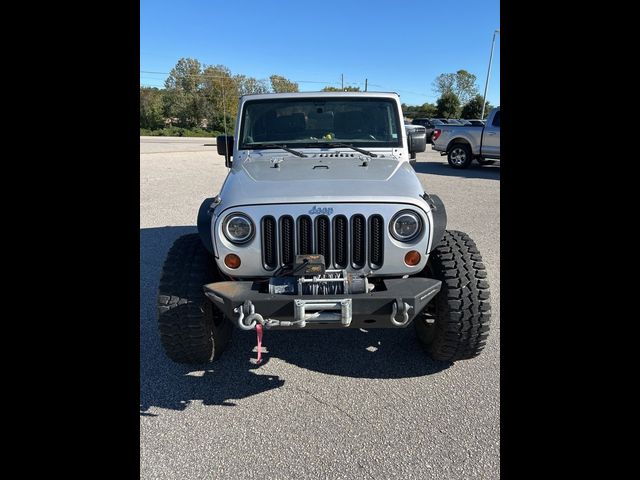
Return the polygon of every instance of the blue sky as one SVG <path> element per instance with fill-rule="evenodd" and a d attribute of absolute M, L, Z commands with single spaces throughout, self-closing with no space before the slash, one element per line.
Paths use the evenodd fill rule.
<path fill-rule="evenodd" d="M 459 0 L 454 2 L 430 0 L 413 2 L 326 0 L 314 2 L 297 1 L 215 0 L 152 1 L 142 0 L 140 4 L 140 81 L 141 85 L 162 86 L 166 75 L 146 72 L 169 72 L 181 56 L 195 58 L 207 65 L 223 64 L 234 73 L 265 79 L 275 73 L 299 82 L 300 91 L 320 90 L 327 83 L 338 87 L 343 73 L 345 85 L 357 85 L 363 88 L 366 77 L 372 91 L 397 91 L 405 104 L 416 105 L 437 100 L 431 84 L 437 75 L 464 69 L 478 76 L 478 90 L 483 93 L 494 29 L 500 28 L 499 0 Z M 497 33 L 487 100 L 494 105 L 500 105 L 500 34 Z"/>

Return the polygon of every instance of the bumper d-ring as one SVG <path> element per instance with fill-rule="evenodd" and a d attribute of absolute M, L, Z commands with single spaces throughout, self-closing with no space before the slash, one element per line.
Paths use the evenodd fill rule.
<path fill-rule="evenodd" d="M 400 302 L 401 308 L 400 306 L 401 311 L 399 313 L 398 304 L 398 300 L 392 304 L 392 312 L 390 316 L 390 320 L 393 325 L 399 327 L 406 325 L 408 323 L 409 319 L 408 311 L 413 307 L 405 302 Z M 397 321 L 396 316 L 400 313 L 402 316 L 402 321 Z"/>
<path fill-rule="evenodd" d="M 256 324 L 255 311 L 255 307 L 250 302 L 244 304 L 235 308 L 234 311 L 238 314 L 237 323 L 239 328 L 249 331 L 254 329 Z M 247 311 L 248 315 L 245 320 L 245 308 Z"/>
<path fill-rule="evenodd" d="M 244 304 L 235 308 L 234 312 L 238 313 L 237 321 L 239 328 L 249 331 L 255 329 L 257 322 L 264 326 L 266 322 L 261 314 L 255 312 L 255 307 L 250 300 L 246 300 Z M 247 314 L 245 318 L 245 313 Z"/>

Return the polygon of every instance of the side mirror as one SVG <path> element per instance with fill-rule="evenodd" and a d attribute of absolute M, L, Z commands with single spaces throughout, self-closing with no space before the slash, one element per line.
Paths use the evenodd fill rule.
<path fill-rule="evenodd" d="M 426 132 L 410 132 L 408 135 L 408 150 L 410 154 L 412 154 L 420 152 L 424 152 L 426 149 Z"/>
<path fill-rule="evenodd" d="M 221 135 L 216 138 L 217 152 L 220 155 L 225 156 L 225 166 L 231 169 L 232 163 L 231 158 L 233 154 L 233 146 L 234 136 L 229 136 Z"/>

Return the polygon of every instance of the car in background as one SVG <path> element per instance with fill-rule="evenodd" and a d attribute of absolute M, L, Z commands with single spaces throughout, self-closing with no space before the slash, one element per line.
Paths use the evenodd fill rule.
<path fill-rule="evenodd" d="M 469 120 L 465 120 L 468 122 L 472 125 L 477 126 L 485 126 L 486 123 L 485 120 L 475 119 L 471 119 Z"/>
<path fill-rule="evenodd" d="M 420 125 L 425 127 L 427 136 L 427 143 L 431 143 L 434 129 L 439 125 L 443 125 L 445 123 L 437 119 L 425 118 L 416 118 L 412 120 L 412 125 Z"/>
<path fill-rule="evenodd" d="M 447 118 L 439 118 L 435 120 L 437 120 L 441 122 L 445 125 L 460 125 L 462 124 L 455 119 Z"/>
<path fill-rule="evenodd" d="M 461 125 L 448 124 L 436 129 L 433 136 L 432 149 L 441 152 L 441 155 L 447 155 L 449 164 L 455 169 L 467 168 L 475 158 L 482 165 L 490 165 L 500 158 L 500 106 L 490 112 L 485 126 Z"/>

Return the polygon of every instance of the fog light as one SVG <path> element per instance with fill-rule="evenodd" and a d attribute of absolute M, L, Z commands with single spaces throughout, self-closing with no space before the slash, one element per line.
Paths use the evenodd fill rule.
<path fill-rule="evenodd" d="M 417 265 L 420 261 L 421 260 L 421 256 L 419 252 L 414 250 L 410 250 L 412 251 L 407 252 L 404 258 L 405 263 L 409 266 L 413 266 Z"/>
<path fill-rule="evenodd" d="M 239 256 L 235 254 L 229 254 L 225 256 L 224 262 L 227 267 L 233 269 L 237 269 L 241 264 L 241 260 Z"/>

